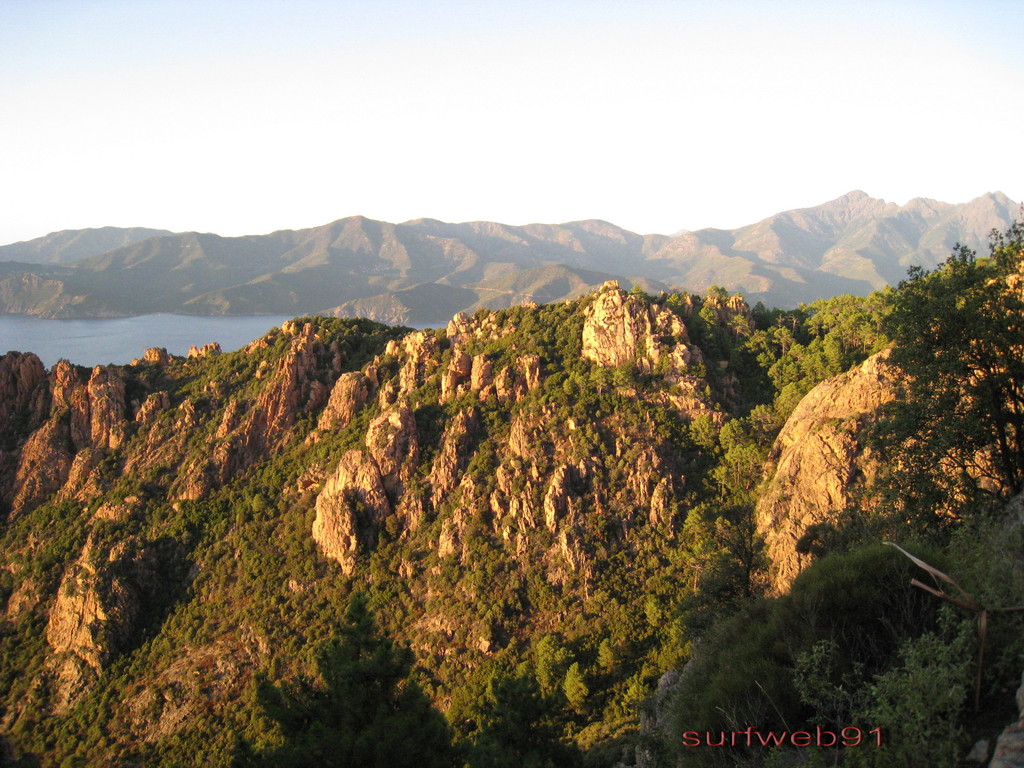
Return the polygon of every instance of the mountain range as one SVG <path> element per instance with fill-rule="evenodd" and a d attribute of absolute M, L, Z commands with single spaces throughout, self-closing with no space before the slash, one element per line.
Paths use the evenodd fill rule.
<path fill-rule="evenodd" d="M 1020 205 L 997 191 L 958 205 L 918 197 L 902 206 L 855 191 L 822 205 L 779 213 L 754 224 L 732 230 L 704 229 L 672 235 L 640 235 L 600 220 L 518 226 L 490 222 L 448 223 L 425 218 L 394 224 L 354 215 L 316 228 L 237 237 L 136 228 L 70 230 L 0 248 L 0 312 L 56 318 L 118 317 L 159 312 L 200 315 L 299 314 L 313 313 L 365 317 L 386 322 L 422 325 L 441 324 L 457 312 L 572 299 L 611 279 L 651 292 L 672 288 L 698 292 L 715 285 L 743 293 L 749 301 L 784 307 L 844 293 L 861 295 L 901 280 L 912 263 L 929 268 L 943 261 L 958 242 L 985 253 L 990 230 L 1007 228 L 1018 216 Z"/>

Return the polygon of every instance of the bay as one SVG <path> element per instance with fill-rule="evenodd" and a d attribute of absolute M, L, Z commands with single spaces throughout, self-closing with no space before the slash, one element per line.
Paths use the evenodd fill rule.
<path fill-rule="evenodd" d="M 80 365 L 125 364 L 143 355 L 148 347 L 165 347 L 171 354 L 186 355 L 190 346 L 218 342 L 225 352 L 237 349 L 291 318 L 287 316 L 269 316 L 202 317 L 165 314 L 153 314 L 126 318 L 57 320 L 15 315 L 0 315 L 0 353 L 13 350 L 36 353 L 48 368 L 63 358 Z"/>

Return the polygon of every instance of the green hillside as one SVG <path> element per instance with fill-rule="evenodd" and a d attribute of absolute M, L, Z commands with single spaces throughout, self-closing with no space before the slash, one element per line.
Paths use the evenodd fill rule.
<path fill-rule="evenodd" d="M 1022 234 L 1015 228 L 987 260 L 961 252 L 935 273 L 918 272 L 896 291 L 821 301 L 797 310 L 767 310 L 717 288 L 704 294 L 626 292 L 611 283 L 572 301 L 461 314 L 439 330 L 414 331 L 360 320 L 304 316 L 229 355 L 210 348 L 185 359 L 154 350 L 131 366 L 81 369 L 62 361 L 49 372 L 29 353 L 0 357 L 2 478 L 0 725 L 7 762 L 16 765 L 586 765 L 590 766 L 805 765 L 952 766 L 978 736 L 992 737 L 1016 716 L 1012 695 L 1020 675 L 1021 613 L 995 611 L 1019 603 L 1021 522 L 1000 510 L 1024 479 L 1014 418 L 1024 310 L 1017 289 Z M 730 743 L 729 749 L 690 745 L 691 735 L 879 728 L 883 744 L 844 749 Z M 961 582 L 960 609 L 912 585 L 928 573 L 884 541 L 893 541 Z M 973 602 L 991 610 L 979 686 Z"/>

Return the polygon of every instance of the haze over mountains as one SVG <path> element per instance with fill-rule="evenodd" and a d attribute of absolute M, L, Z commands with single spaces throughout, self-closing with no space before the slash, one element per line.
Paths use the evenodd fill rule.
<path fill-rule="evenodd" d="M 63 264 L 123 247 L 152 237 L 175 234 L 168 230 L 137 227 L 133 228 L 103 227 L 78 230 L 64 230 L 31 240 L 0 247 L 0 259 L 34 263 Z"/>
<path fill-rule="evenodd" d="M 960 205 L 919 198 L 901 206 L 855 191 L 820 206 L 783 212 L 736 230 L 705 229 L 673 235 L 638 235 L 601 220 L 519 226 L 488 222 L 450 224 L 426 218 L 395 224 L 354 216 L 315 228 L 236 237 L 142 229 L 107 228 L 59 232 L 34 240 L 0 247 L 0 312 L 59 318 L 113 317 L 162 312 L 202 315 L 292 314 L 322 313 L 363 316 L 387 322 L 426 325 L 445 323 L 455 312 L 571 299 L 612 278 L 653 291 L 672 288 L 700 292 L 715 284 L 771 306 L 790 306 L 842 293 L 863 294 L 901 280 L 912 263 L 931 268 L 945 259 L 957 241 L 985 253 L 991 229 L 1006 229 L 1019 215 L 1020 205 L 997 191 Z"/>

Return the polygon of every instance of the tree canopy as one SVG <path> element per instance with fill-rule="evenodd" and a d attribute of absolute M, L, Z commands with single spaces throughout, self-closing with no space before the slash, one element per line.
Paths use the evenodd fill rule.
<path fill-rule="evenodd" d="M 437 768 L 454 765 L 450 731 L 444 719 L 410 676 L 413 652 L 378 634 L 364 594 L 358 592 L 352 597 L 339 638 L 324 645 L 316 656 L 316 676 L 280 686 L 262 683 L 258 695 L 266 714 L 280 724 L 285 743 L 263 758 L 261 764 L 280 766 L 316 766 L 398 768 L 406 766 Z"/>
<path fill-rule="evenodd" d="M 1024 225 L 1016 224 L 1004 233 L 993 233 L 990 257 L 980 258 L 967 247 L 958 246 L 944 264 L 930 272 L 915 266 L 892 296 L 891 307 L 883 323 L 883 331 L 895 342 L 891 361 L 906 373 L 905 395 L 888 406 L 879 430 L 880 445 L 899 465 L 894 469 L 900 478 L 900 497 L 917 511 L 940 508 L 957 498 L 966 504 L 982 493 L 1001 498 L 1024 490 L 1024 276 L 1021 271 Z"/>

